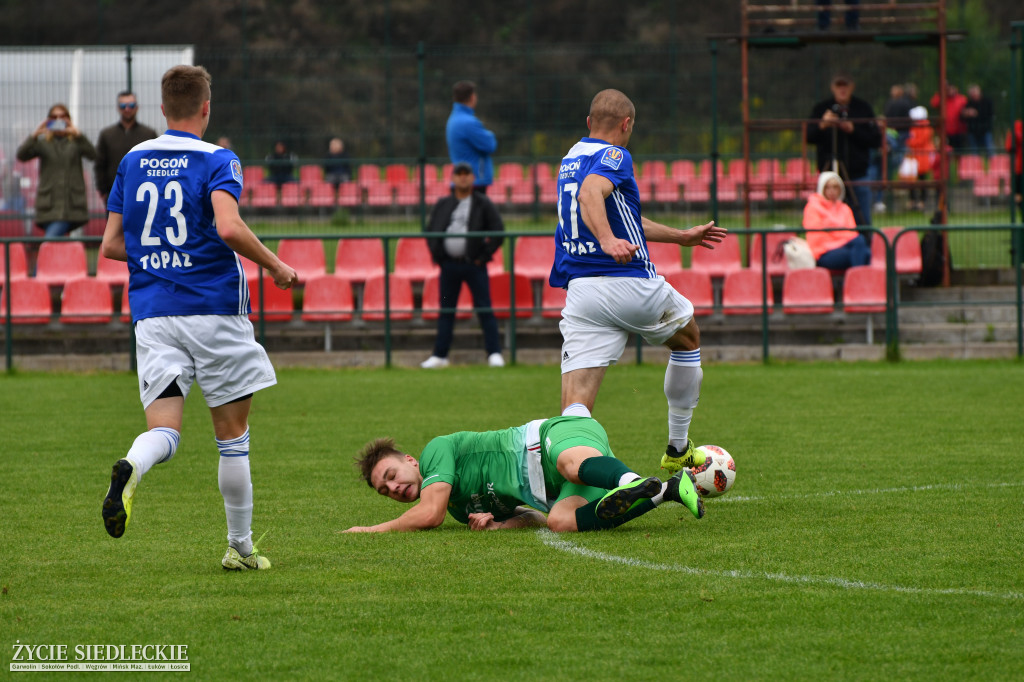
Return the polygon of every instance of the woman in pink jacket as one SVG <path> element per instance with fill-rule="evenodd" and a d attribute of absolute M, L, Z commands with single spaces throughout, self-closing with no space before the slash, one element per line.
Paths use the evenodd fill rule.
<path fill-rule="evenodd" d="M 844 270 L 850 267 L 869 264 L 871 259 L 871 249 L 865 238 L 856 229 L 856 222 L 851 208 L 844 203 L 845 187 L 839 175 L 829 170 L 820 174 L 816 193 L 808 197 L 803 216 L 803 226 L 806 231 L 806 239 L 818 266 L 834 270 Z M 837 231 L 825 231 L 824 228 L 850 228 Z"/>

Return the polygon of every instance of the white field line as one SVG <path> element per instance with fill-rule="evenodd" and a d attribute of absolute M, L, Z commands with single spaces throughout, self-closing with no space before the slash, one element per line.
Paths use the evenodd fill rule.
<path fill-rule="evenodd" d="M 918 595 L 947 595 L 983 597 L 1005 600 L 1024 600 L 1023 593 L 985 591 L 960 588 L 922 588 L 867 582 L 827 576 L 809 576 L 789 575 L 782 573 L 705 569 L 675 564 L 664 564 L 610 554 L 585 548 L 547 529 L 538 529 L 537 535 L 545 545 L 560 551 L 591 559 L 649 570 L 680 573 L 689 575 L 737 579 L 758 579 L 781 583 L 805 585 L 822 585 L 853 590 L 867 590 Z"/>
<path fill-rule="evenodd" d="M 910 594 L 933 595 L 958 595 L 1011 600 L 1024 600 L 1024 593 L 983 591 L 960 588 L 921 588 L 866 582 L 826 576 L 794 576 L 781 573 L 705 569 L 674 564 L 664 564 L 610 554 L 588 549 L 546 529 L 540 529 L 536 533 L 544 544 L 557 550 L 587 558 L 644 569 L 732 579 L 760 579 L 790 584 L 825 585 L 846 589 L 857 589 Z M 742 502 L 854 495 L 883 494 L 962 489 L 973 486 L 961 484 L 942 484 L 938 485 L 910 486 L 847 491 L 830 491 L 806 494 L 761 496 L 725 496 L 715 500 L 714 505 L 726 502 Z M 976 487 L 996 488 L 1024 486 L 1024 482 L 981 485 Z"/>
<path fill-rule="evenodd" d="M 738 496 L 730 494 L 715 498 L 711 504 L 786 500 L 791 499 L 802 499 L 882 494 L 905 493 L 936 491 L 965 490 L 971 488 L 1009 488 L 1024 487 L 1024 482 L 1004 482 L 985 484 L 941 484 L 855 490 L 837 490 L 800 494 L 784 494 L 761 496 Z"/>

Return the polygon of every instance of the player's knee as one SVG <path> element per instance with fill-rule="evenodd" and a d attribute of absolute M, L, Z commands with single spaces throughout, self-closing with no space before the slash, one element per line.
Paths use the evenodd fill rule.
<path fill-rule="evenodd" d="M 691 319 L 689 323 L 675 333 L 665 344 L 670 350 L 677 351 L 691 351 L 700 348 L 700 331 L 695 319 Z"/>
<path fill-rule="evenodd" d="M 569 513 L 553 512 L 548 517 L 547 524 L 550 531 L 559 533 L 566 532 L 577 532 L 577 527 L 574 509 Z"/>

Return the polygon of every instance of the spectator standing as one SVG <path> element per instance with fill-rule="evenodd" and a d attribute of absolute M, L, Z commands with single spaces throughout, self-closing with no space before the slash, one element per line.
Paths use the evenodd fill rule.
<path fill-rule="evenodd" d="M 268 180 L 276 185 L 280 189 L 283 184 L 294 181 L 295 168 L 298 160 L 296 155 L 291 152 L 284 141 L 276 141 L 273 150 L 265 159 L 268 173 Z"/>
<path fill-rule="evenodd" d="M 330 140 L 327 153 L 323 167 L 325 181 L 333 185 L 336 190 L 338 185 L 352 180 L 352 170 L 349 155 L 341 138 L 334 137 Z"/>
<path fill-rule="evenodd" d="M 994 108 L 992 100 L 983 94 L 980 86 L 973 84 L 968 87 L 967 103 L 960 112 L 961 119 L 965 122 L 967 130 L 967 147 L 977 151 L 983 150 L 987 157 L 995 153 L 993 134 Z"/>
<path fill-rule="evenodd" d="M 897 132 L 890 146 L 890 155 L 889 167 L 893 169 L 897 168 L 902 160 L 906 141 L 909 136 L 911 125 L 909 113 L 914 106 L 914 100 L 907 94 L 907 90 L 902 84 L 893 84 L 890 89 L 890 96 L 885 105 L 883 113 L 887 127 Z"/>
<path fill-rule="evenodd" d="M 809 196 L 803 215 L 803 226 L 806 231 L 806 239 L 818 266 L 834 270 L 844 270 L 850 267 L 870 264 L 871 250 L 867 239 L 855 229 L 857 225 L 851 208 L 843 201 L 845 190 L 841 177 L 832 171 L 824 171 L 819 176 L 816 193 Z M 845 230 L 828 231 L 827 228 L 849 228 Z"/>
<path fill-rule="evenodd" d="M 846 196 L 847 203 L 851 206 L 858 225 L 871 226 L 871 187 L 855 184 L 868 179 L 871 150 L 881 146 L 881 136 L 872 107 L 864 100 L 853 95 L 855 84 L 852 78 L 845 74 L 837 74 L 831 81 L 832 96 L 817 103 L 812 109 L 806 137 L 808 143 L 815 144 L 817 149 L 817 167 L 819 172 L 830 170 L 839 174 L 850 187 L 850 192 Z"/>
<path fill-rule="evenodd" d="M 35 209 L 35 221 L 48 237 L 66 236 L 70 231 L 88 221 L 88 209 L 82 159 L 96 159 L 96 150 L 86 136 L 74 126 L 68 108 L 59 102 L 51 107 L 46 118 L 17 149 L 16 158 L 23 162 L 36 158 L 40 158 L 40 164 Z"/>
<path fill-rule="evenodd" d="M 967 104 L 967 97 L 960 93 L 957 87 L 948 83 L 947 87 L 944 130 L 947 144 L 955 151 L 959 152 L 963 150 L 967 142 L 967 125 L 961 117 L 961 112 Z M 939 93 L 935 93 L 930 100 L 930 105 L 933 110 L 940 110 L 941 101 Z"/>
<path fill-rule="evenodd" d="M 432 233 L 447 233 L 449 237 L 428 239 L 427 243 L 433 260 L 440 268 L 440 306 L 443 310 L 439 313 L 437 335 L 432 355 L 420 365 L 424 369 L 446 368 L 449 364 L 448 355 L 452 341 L 456 306 L 463 281 L 469 287 L 484 336 L 488 364 L 493 367 L 503 367 L 504 363 L 501 353 L 501 341 L 491 302 L 487 264 L 503 242 L 503 222 L 497 210 L 486 195 L 474 189 L 474 176 L 471 166 L 465 162 L 457 162 L 453 168 L 453 189 L 450 195 L 439 200 L 432 209 L 425 231 Z M 496 232 L 495 237 L 471 237 L 457 236 L 468 232 Z"/>
<path fill-rule="evenodd" d="M 94 172 L 97 190 L 101 196 L 105 205 L 115 178 L 120 161 L 130 149 L 141 142 L 157 137 L 156 130 L 137 122 L 138 106 L 136 95 L 127 89 L 117 95 L 118 122 L 101 130 L 96 146 L 96 155 Z"/>
<path fill-rule="evenodd" d="M 233 150 L 231 139 L 227 136 L 222 136 L 217 139 L 216 144 L 224 149 Z"/>
<path fill-rule="evenodd" d="M 238 201 L 244 182 L 239 158 L 232 152 L 201 140 L 210 121 L 211 77 L 204 67 L 180 65 L 167 70 L 161 81 L 162 107 L 169 129 L 156 140 L 138 145 L 123 159 L 108 201 L 108 219 L 101 247 L 104 257 L 128 262 L 130 303 L 138 358 L 138 384 L 148 430 L 138 436 L 124 457 L 115 462 L 101 512 L 106 531 L 114 538 L 122 537 L 130 520 L 135 490 L 152 466 L 171 460 L 178 448 L 185 401 L 194 382 L 199 384 L 210 411 L 219 459 L 218 484 L 224 501 L 229 545 L 220 565 L 229 570 L 266 570 L 272 563 L 259 553 L 251 532 L 253 496 L 249 459 L 250 445 L 248 417 L 254 392 L 276 384 L 275 372 L 264 348 L 255 341 L 251 322 L 248 287 L 237 253 L 260 265 L 278 288 L 288 289 L 297 282 L 297 273 L 260 242 L 238 214 Z M 176 174 L 149 176 L 143 166 L 165 165 Z"/>
<path fill-rule="evenodd" d="M 453 107 L 446 126 L 446 137 L 451 163 L 468 162 L 476 179 L 474 189 L 484 194 L 493 181 L 493 164 L 491 156 L 497 149 L 497 142 L 495 134 L 484 126 L 475 113 L 478 100 L 475 83 L 468 81 L 459 81 L 453 87 Z"/>

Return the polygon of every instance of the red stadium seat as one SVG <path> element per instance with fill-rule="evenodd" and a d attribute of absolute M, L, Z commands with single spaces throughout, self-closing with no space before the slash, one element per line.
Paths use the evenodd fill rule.
<path fill-rule="evenodd" d="M 326 274 L 325 257 L 323 244 L 320 240 L 312 239 L 286 239 L 281 240 L 278 246 L 277 253 L 278 257 L 297 271 L 300 284 L 316 276 Z"/>
<path fill-rule="evenodd" d="M 51 241 L 41 243 L 38 254 L 35 279 L 51 286 L 59 286 L 72 279 L 88 276 L 85 248 L 83 242 L 73 241 Z"/>
<path fill-rule="evenodd" d="M 682 271 L 682 263 L 680 246 L 676 244 L 647 241 L 647 248 L 649 256 L 649 260 L 654 263 L 658 274 L 667 278 L 670 275 Z"/>
<path fill-rule="evenodd" d="M 773 259 L 777 250 L 782 243 L 795 236 L 795 233 L 787 231 L 777 231 L 768 233 L 765 241 L 762 234 L 753 235 L 749 259 L 749 267 L 760 272 L 762 265 L 762 242 L 767 241 L 767 271 L 770 276 L 784 276 L 788 269 L 788 262 L 784 255 L 777 260 Z"/>
<path fill-rule="evenodd" d="M 350 208 L 362 205 L 361 190 L 360 186 L 353 182 L 339 184 L 337 195 L 337 205 L 343 207 Z"/>
<path fill-rule="evenodd" d="M 323 172 L 321 166 L 310 164 L 300 166 L 299 173 L 299 181 L 302 186 L 310 187 L 323 181 Z"/>
<path fill-rule="evenodd" d="M 422 318 L 426 320 L 434 320 L 439 317 L 440 307 L 440 292 L 439 277 L 432 277 L 425 280 L 422 295 Z M 467 319 L 472 317 L 473 305 L 472 295 L 468 286 L 463 283 L 460 290 L 456 306 L 456 319 Z"/>
<path fill-rule="evenodd" d="M 731 272 L 725 276 L 722 289 L 722 312 L 726 315 L 753 315 L 762 313 L 765 277 L 761 272 L 748 269 L 744 269 Z M 767 289 L 767 309 L 770 314 L 774 308 L 774 296 L 770 285 Z"/>
<path fill-rule="evenodd" d="M 886 274 L 883 269 L 867 266 L 857 266 L 847 269 L 844 275 L 843 296 L 843 307 L 845 312 L 854 313 L 875 313 L 884 312 L 886 308 Z"/>
<path fill-rule="evenodd" d="M 320 274 L 312 277 L 305 283 L 301 319 L 308 322 L 324 322 L 347 321 L 352 320 L 354 308 L 351 284 L 347 279 L 332 275 Z"/>
<path fill-rule="evenodd" d="M 985 171 L 984 162 L 981 156 L 976 154 L 964 154 L 957 156 L 957 170 L 959 179 L 964 180 L 975 180 L 985 175 Z"/>
<path fill-rule="evenodd" d="M 693 304 L 695 316 L 706 316 L 712 314 L 714 305 L 713 290 L 711 279 L 707 273 L 697 272 L 690 270 L 681 270 L 665 277 L 666 281 Z"/>
<path fill-rule="evenodd" d="M 547 280 L 554 260 L 555 244 L 553 236 L 528 236 L 518 238 L 515 243 L 513 268 L 515 273 L 526 277 L 532 280 Z"/>
<path fill-rule="evenodd" d="M 510 274 L 491 275 L 490 284 L 492 306 L 497 317 L 503 319 L 511 317 L 512 304 L 511 297 L 511 278 Z M 533 288 L 529 278 L 517 272 L 515 276 L 515 309 L 517 318 L 528 318 L 532 316 L 534 304 L 533 297 Z"/>
<path fill-rule="evenodd" d="M 370 278 L 383 275 L 385 271 L 385 259 L 382 241 L 374 238 L 359 238 L 357 239 L 340 239 L 337 246 L 334 270 L 334 274 L 355 282 L 364 282 Z"/>
<path fill-rule="evenodd" d="M 680 183 L 675 177 L 664 177 L 653 181 L 653 200 L 660 202 L 675 202 L 679 201 L 681 196 L 680 187 Z"/>
<path fill-rule="evenodd" d="M 263 283 L 263 300 L 264 320 L 272 322 L 286 322 L 291 320 L 294 309 L 294 305 L 291 290 L 282 290 L 275 285 L 273 278 L 265 275 L 262 279 Z M 251 310 L 250 319 L 256 322 L 259 318 L 260 300 L 259 277 L 248 280 Z"/>
<path fill-rule="evenodd" d="M 264 178 L 264 168 L 261 166 L 245 166 L 243 169 L 243 180 L 244 186 L 250 187 L 258 184 L 262 182 Z"/>
<path fill-rule="evenodd" d="M 26 229 L 25 220 L 13 217 L 16 214 L 10 213 L 0 214 L 0 237 L 21 237 L 26 235 Z"/>
<path fill-rule="evenodd" d="M 678 182 L 684 182 L 689 179 L 697 176 L 697 168 L 692 160 L 678 160 L 672 162 L 670 166 L 671 177 Z"/>
<path fill-rule="evenodd" d="M 390 317 L 391 321 L 400 320 L 411 320 L 413 316 L 413 298 L 411 282 L 408 278 L 400 275 L 391 275 L 388 279 L 390 310 Z M 364 286 L 361 315 L 363 320 L 378 321 L 385 319 L 385 276 L 376 276 L 367 280 Z"/>
<path fill-rule="evenodd" d="M 410 237 L 397 239 L 394 267 L 395 274 L 403 276 L 413 281 L 420 282 L 439 274 L 440 268 L 433 262 L 425 239 Z"/>
<path fill-rule="evenodd" d="M 275 184 L 268 182 L 260 182 L 252 186 L 252 195 L 250 201 L 250 205 L 255 208 L 267 208 L 277 206 L 277 188 Z"/>
<path fill-rule="evenodd" d="M 60 322 L 71 324 L 107 324 L 111 321 L 113 314 L 113 302 L 109 284 L 90 277 L 71 279 L 65 284 L 62 295 Z"/>
<path fill-rule="evenodd" d="M 708 249 L 700 247 L 692 249 L 690 269 L 700 272 L 705 272 L 714 278 L 723 277 L 742 268 L 740 257 L 739 239 L 733 234 L 728 234 L 721 243 L 716 244 L 714 249 Z"/>
<path fill-rule="evenodd" d="M 309 202 L 310 206 L 322 208 L 333 207 L 336 201 L 336 193 L 333 185 L 324 181 L 320 181 L 308 185 L 309 193 Z"/>
<path fill-rule="evenodd" d="M 11 307 L 11 319 L 14 324 L 49 324 L 52 314 L 52 306 L 50 297 L 49 288 L 45 283 L 32 279 L 21 279 L 10 282 Z M 7 292 L 0 291 L 0 320 L 6 319 Z"/>
<path fill-rule="evenodd" d="M 20 242 L 13 242 L 8 245 L 10 252 L 10 277 L 11 281 L 27 278 L 27 259 L 24 244 Z M 0 285 L 2 287 L 5 280 L 5 273 L 7 269 L 7 259 L 4 249 L 4 245 L 0 244 Z"/>
<path fill-rule="evenodd" d="M 281 189 L 281 205 L 285 207 L 293 208 L 306 205 L 306 186 L 291 182 L 283 185 Z"/>
<path fill-rule="evenodd" d="M 555 288 L 545 283 L 542 287 L 541 304 L 541 316 L 544 318 L 560 318 L 566 302 L 567 292 L 565 288 Z"/>
<path fill-rule="evenodd" d="M 908 232 L 897 238 L 903 227 L 886 227 L 881 229 L 895 249 L 895 261 L 896 273 L 900 275 L 920 274 L 922 270 L 922 258 L 920 241 L 915 231 Z"/>
<path fill-rule="evenodd" d="M 110 286 L 124 287 L 128 284 L 129 272 L 127 262 L 105 258 L 102 254 L 98 254 L 95 279 Z"/>
<path fill-rule="evenodd" d="M 818 267 L 789 271 L 783 280 L 782 303 L 784 314 L 827 314 L 833 312 L 835 307 L 835 301 L 831 275 L 828 269 Z"/>
<path fill-rule="evenodd" d="M 703 176 L 697 177 L 698 176 L 684 178 L 683 183 L 683 200 L 690 202 L 705 202 L 710 201 L 710 182 L 708 178 Z"/>

